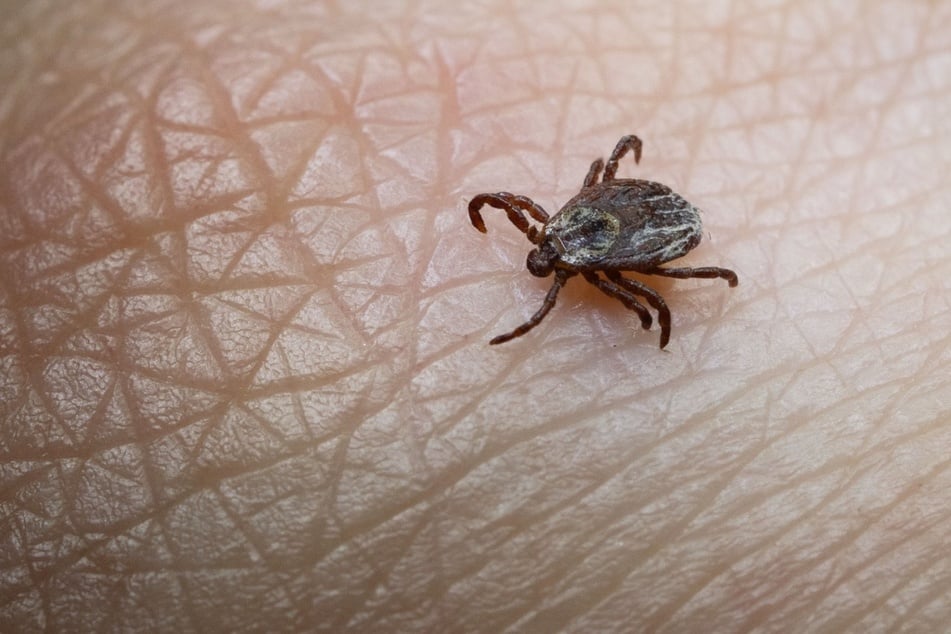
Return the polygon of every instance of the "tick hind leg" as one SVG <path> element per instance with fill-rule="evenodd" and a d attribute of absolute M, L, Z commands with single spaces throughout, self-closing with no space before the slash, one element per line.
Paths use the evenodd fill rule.
<path fill-rule="evenodd" d="M 555 304 L 558 293 L 565 283 L 567 279 L 575 274 L 562 270 L 558 270 L 555 274 L 554 282 L 552 286 L 549 290 L 541 307 L 529 320 L 509 333 L 498 336 L 489 341 L 490 345 L 494 345 L 502 343 L 523 335 L 540 323 Z"/>
<path fill-rule="evenodd" d="M 669 341 L 671 329 L 671 314 L 665 302 L 658 292 L 644 284 L 636 280 L 625 278 L 615 271 L 605 271 L 605 275 L 613 282 L 635 295 L 644 297 L 647 301 L 658 313 L 658 321 L 661 329 L 660 348 L 663 349 Z"/>
<path fill-rule="evenodd" d="M 633 150 L 634 154 L 635 162 L 639 164 L 642 148 L 642 142 L 636 135 L 628 135 L 621 138 L 618 142 L 608 161 L 604 171 L 602 182 L 614 181 L 619 161 L 628 151 Z"/>
<path fill-rule="evenodd" d="M 658 267 L 645 273 L 649 274 L 681 279 L 694 278 L 721 278 L 726 280 L 731 288 L 738 285 L 738 279 L 737 274 L 733 271 L 728 269 L 717 267 L 675 268 L 674 268 Z"/>
<path fill-rule="evenodd" d="M 619 300 L 629 309 L 634 311 L 638 314 L 643 329 L 648 330 L 652 324 L 652 318 L 648 310 L 636 299 L 635 295 L 612 281 L 601 279 L 595 272 L 583 273 L 585 279 L 604 293 L 609 296 Z"/>
<path fill-rule="evenodd" d="M 475 196 L 468 205 L 468 210 L 470 221 L 475 228 L 483 233 L 487 232 L 480 210 L 485 205 L 504 210 L 512 223 L 530 238 L 533 242 L 537 242 L 539 233 L 536 229 L 532 228 L 522 211 L 526 212 L 535 220 L 542 223 L 547 223 L 549 216 L 542 207 L 527 197 L 506 192 L 485 193 Z"/>

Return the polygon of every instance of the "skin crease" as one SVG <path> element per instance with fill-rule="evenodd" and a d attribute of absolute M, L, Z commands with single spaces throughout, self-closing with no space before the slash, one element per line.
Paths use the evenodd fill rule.
<path fill-rule="evenodd" d="M 608 3 L 282 2 L 166 1 L 138 10 L 108 2 L 43 0 L 4 13 L 0 108 L 0 631 L 173 631 L 286 630 L 362 631 L 937 631 L 951 621 L 951 372 L 951 210 L 951 5 L 937 1 Z M 476 193 L 508 190 L 532 197 L 552 214 L 577 191 L 591 163 L 629 132 L 646 142 L 640 166 L 626 156 L 618 175 L 661 181 L 704 210 L 705 241 L 676 266 L 726 266 L 740 274 L 735 290 L 720 280 L 646 280 L 664 295 L 674 315 L 671 344 L 660 352 L 657 327 L 642 332 L 635 315 L 575 277 L 551 313 L 532 333 L 498 347 L 486 343 L 531 316 L 551 283 L 524 270 L 530 244 L 499 210 L 485 209 L 487 236 L 469 226 L 465 206 Z"/>

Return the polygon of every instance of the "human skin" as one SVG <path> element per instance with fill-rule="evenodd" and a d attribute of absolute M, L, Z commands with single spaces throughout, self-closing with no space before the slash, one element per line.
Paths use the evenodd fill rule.
<path fill-rule="evenodd" d="M 951 5 L 940 2 L 617 3 L 291 2 L 178 1 L 134 3 L 36 1 L 2 12 L 0 134 L 0 630 L 7 631 L 745 631 L 937 631 L 951 621 L 951 346 Z M 552 280 L 534 278 L 523 267 L 529 241 L 497 210 L 485 208 L 487 236 L 469 226 L 465 206 L 476 193 L 507 190 L 530 196 L 552 213 L 578 190 L 590 163 L 630 132 L 644 139 L 643 161 L 623 160 L 618 175 L 662 181 L 704 210 L 705 240 L 677 266 L 728 266 L 741 281 L 643 279 L 663 293 L 674 315 L 671 344 L 659 351 L 657 326 L 645 333 L 634 315 L 578 278 L 571 279 L 549 316 L 531 333 L 498 347 L 486 344 L 536 311 Z"/>

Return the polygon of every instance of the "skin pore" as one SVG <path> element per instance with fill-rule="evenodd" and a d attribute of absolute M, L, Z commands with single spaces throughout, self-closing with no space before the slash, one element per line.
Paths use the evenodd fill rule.
<path fill-rule="evenodd" d="M 937 630 L 951 621 L 951 505 L 951 295 L 951 5 L 939 2 L 559 2 L 511 3 L 168 0 L 152 3 L 38 0 L 2 12 L 0 124 L 0 548 L 0 631 L 178 631 L 722 631 Z M 674 317 L 670 346 L 659 351 L 657 325 L 644 332 L 635 314 L 578 279 L 569 280 L 547 319 L 522 338 L 493 347 L 487 341 L 531 316 L 552 284 L 524 268 L 531 245 L 499 210 L 485 208 L 486 235 L 470 226 L 465 207 L 477 193 L 504 191 L 530 196 L 552 214 L 579 189 L 592 159 L 607 155 L 623 133 L 644 140 L 641 164 L 621 160 L 617 176 L 662 181 L 704 211 L 704 241 L 675 266 L 724 266 L 739 273 L 735 290 L 720 281 L 644 279 L 665 297 Z"/>

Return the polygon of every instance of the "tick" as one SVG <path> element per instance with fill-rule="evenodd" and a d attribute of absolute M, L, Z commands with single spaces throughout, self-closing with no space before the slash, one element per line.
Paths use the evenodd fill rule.
<path fill-rule="evenodd" d="M 479 232 L 487 232 L 480 210 L 485 204 L 505 211 L 509 219 L 536 246 L 527 254 L 527 269 L 535 276 L 546 277 L 554 273 L 554 281 L 540 309 L 526 322 L 508 333 L 493 338 L 489 344 L 499 344 L 523 335 L 540 323 L 554 305 L 559 292 L 569 278 L 579 274 L 588 282 L 637 313 L 645 331 L 652 326 L 651 314 L 638 298 L 642 298 L 657 311 L 661 330 L 660 349 L 669 342 L 671 326 L 670 310 L 659 293 L 642 282 L 622 276 L 625 271 L 676 278 L 723 278 L 733 288 L 739 283 L 735 271 L 717 267 L 678 268 L 660 266 L 685 255 L 701 242 L 702 226 L 698 209 L 663 184 L 644 180 L 615 178 L 619 160 L 632 150 L 636 164 L 640 162 L 642 143 L 638 136 L 628 135 L 620 138 L 606 165 L 600 157 L 592 163 L 579 193 L 570 200 L 551 218 L 543 208 L 527 197 L 506 192 L 478 194 L 468 205 L 469 220 Z M 540 229 L 529 222 L 523 212 L 542 225 Z"/>

